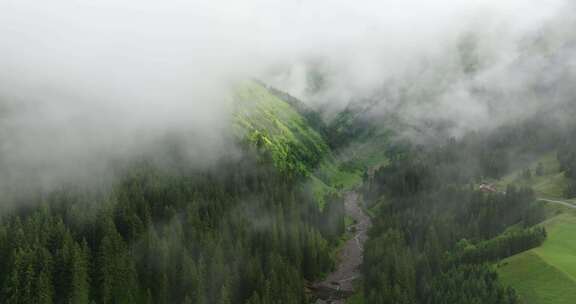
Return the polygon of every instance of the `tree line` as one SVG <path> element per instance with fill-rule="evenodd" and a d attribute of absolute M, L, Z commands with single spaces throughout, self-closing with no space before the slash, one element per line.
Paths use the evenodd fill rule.
<path fill-rule="evenodd" d="M 576 143 L 572 137 L 568 137 L 562 144 L 557 152 L 557 160 L 559 161 L 560 167 L 563 172 L 567 180 L 567 186 L 564 195 L 569 198 L 576 197 Z"/>

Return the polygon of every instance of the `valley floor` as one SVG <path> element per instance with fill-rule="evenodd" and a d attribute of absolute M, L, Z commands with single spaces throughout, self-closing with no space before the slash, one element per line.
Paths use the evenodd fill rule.
<path fill-rule="evenodd" d="M 345 298 L 354 292 L 353 281 L 360 276 L 360 266 L 362 262 L 363 254 L 363 246 L 368 237 L 367 233 L 371 225 L 371 219 L 360 206 L 361 198 L 356 192 L 347 192 L 345 200 L 345 206 L 347 215 L 354 219 L 355 223 L 347 228 L 355 235 L 348 240 L 340 250 L 339 255 L 338 263 L 334 272 L 330 273 L 323 281 L 314 284 L 314 287 L 317 291 L 317 296 L 322 299 L 334 304 L 343 303 Z"/>

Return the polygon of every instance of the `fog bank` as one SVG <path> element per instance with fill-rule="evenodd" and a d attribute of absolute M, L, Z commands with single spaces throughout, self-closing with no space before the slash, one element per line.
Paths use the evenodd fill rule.
<path fill-rule="evenodd" d="M 41 2 L 29 0 L 5 0 L 0 3 L 0 159 L 2 184 L 37 181 L 49 185 L 106 171 L 111 159 L 130 158 L 153 148 L 169 134 L 185 134 L 188 154 L 192 161 L 205 165 L 232 148 L 227 136 L 231 109 L 230 92 L 236 82 L 252 77 L 260 78 L 301 98 L 312 105 L 336 111 L 354 99 L 375 98 L 380 100 L 379 112 L 396 110 L 400 101 L 423 99 L 401 109 L 408 120 L 421 121 L 435 116 L 458 117 L 472 123 L 464 128 L 483 127 L 491 115 L 484 104 L 470 94 L 472 87 L 502 85 L 502 92 L 522 88 L 534 79 L 522 76 L 536 74 L 537 59 L 527 67 L 512 68 L 523 54 L 517 47 L 523 38 L 541 30 L 554 32 L 556 41 L 564 41 L 566 33 L 560 33 L 557 28 L 568 29 L 567 25 L 550 23 L 568 6 L 561 0 L 533 1 L 459 1 L 455 0 L 427 1 L 422 0 L 360 1 L 266 1 L 260 0 L 238 1 L 217 0 L 169 1 L 86 0 Z M 483 66 L 467 76 L 456 47 L 471 36 L 471 61 L 478 55 Z M 463 120 L 455 120 L 456 130 L 461 130 Z M 410 84 L 418 84 L 402 96 Z M 439 107 L 448 111 L 429 111 Z"/>

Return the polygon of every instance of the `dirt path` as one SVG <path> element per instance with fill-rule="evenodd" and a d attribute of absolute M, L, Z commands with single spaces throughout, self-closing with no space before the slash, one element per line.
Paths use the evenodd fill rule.
<path fill-rule="evenodd" d="M 371 219 L 364 212 L 360 205 L 360 196 L 355 192 L 349 192 L 345 194 L 345 206 L 346 214 L 355 220 L 355 224 L 348 228 L 354 233 L 354 237 L 350 238 L 343 246 L 338 253 L 339 257 L 337 266 L 334 272 L 330 273 L 324 281 L 318 282 L 313 285 L 316 296 L 326 303 L 340 304 L 345 302 L 344 300 L 354 292 L 353 281 L 360 276 L 360 271 L 359 267 L 362 262 L 364 244 L 367 239 L 367 232 L 371 225 Z"/>
<path fill-rule="evenodd" d="M 554 200 L 543 198 L 538 198 L 537 200 L 543 201 L 551 203 L 560 204 L 568 207 L 574 209 L 576 209 L 576 205 L 563 201 L 558 200 Z"/>

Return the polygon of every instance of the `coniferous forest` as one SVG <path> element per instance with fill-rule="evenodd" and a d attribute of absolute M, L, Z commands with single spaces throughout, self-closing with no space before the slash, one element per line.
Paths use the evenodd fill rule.
<path fill-rule="evenodd" d="M 304 281 L 313 279 L 332 268 L 331 244 L 343 231 L 343 211 L 337 206 L 343 202 L 335 198 L 329 207 L 320 212 L 309 196 L 296 188 L 296 182 L 279 173 L 268 163 L 251 159 L 223 161 L 220 167 L 203 172 L 180 166 L 169 170 L 145 161 L 132 164 L 109 191 L 94 193 L 85 189 L 64 189 L 20 203 L 23 207 L 3 217 L 0 232 L 0 279 L 2 283 L 0 302 L 5 303 L 305 303 Z"/>

